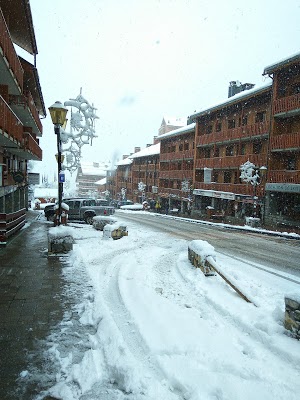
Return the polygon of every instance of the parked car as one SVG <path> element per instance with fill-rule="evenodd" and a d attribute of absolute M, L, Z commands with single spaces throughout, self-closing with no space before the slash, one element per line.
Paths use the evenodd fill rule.
<path fill-rule="evenodd" d="M 127 205 L 132 205 L 135 203 L 129 200 L 121 200 L 123 201 L 118 201 L 117 206 L 117 208 L 121 208 L 119 207 Z"/>
<path fill-rule="evenodd" d="M 89 224 L 93 224 L 93 217 L 99 215 L 112 215 L 115 211 L 114 207 L 106 205 L 97 205 L 97 201 L 95 199 L 85 198 L 73 198 L 69 199 L 63 199 L 63 203 L 69 206 L 68 215 L 68 220 L 79 220 L 84 221 Z M 50 221 L 54 221 L 55 217 L 55 206 L 44 211 L 46 219 Z"/>

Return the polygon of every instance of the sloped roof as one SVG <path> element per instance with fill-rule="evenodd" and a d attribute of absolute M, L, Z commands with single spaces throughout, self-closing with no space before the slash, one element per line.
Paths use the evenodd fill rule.
<path fill-rule="evenodd" d="M 38 53 L 31 11 L 30 4 L 29 0 L 0 0 L 0 7 L 4 16 L 6 22 L 13 42 L 26 51 L 32 55 L 36 55 Z"/>
<path fill-rule="evenodd" d="M 300 61 L 300 53 L 297 53 L 293 55 L 279 61 L 273 64 L 266 67 L 265 68 L 263 74 L 264 75 L 270 74 L 274 72 L 276 70 L 281 68 L 286 65 L 290 64 L 294 62 Z"/>
<path fill-rule="evenodd" d="M 157 144 L 149 146 L 142 150 L 133 154 L 130 156 L 128 157 L 131 159 L 156 155 L 160 153 L 160 143 L 157 143 Z"/>
<path fill-rule="evenodd" d="M 83 160 L 80 164 L 80 165 L 83 175 L 90 175 L 102 177 L 100 176 L 106 176 L 106 173 L 108 166 L 106 163 L 102 162 L 83 162 Z"/>
<path fill-rule="evenodd" d="M 186 125 L 187 121 L 187 118 L 185 117 L 180 117 L 164 116 L 162 121 L 162 125 L 163 125 L 164 121 L 166 125 L 173 126 L 182 126 Z"/>
<path fill-rule="evenodd" d="M 95 184 L 101 186 L 106 184 L 107 178 L 106 177 L 100 180 L 95 182 Z"/>
<path fill-rule="evenodd" d="M 127 157 L 127 158 L 124 159 L 117 162 L 116 164 L 117 166 L 128 165 L 132 164 L 132 160 L 131 159 Z"/>
<path fill-rule="evenodd" d="M 237 103 L 244 99 L 258 95 L 268 91 L 272 86 L 272 81 L 265 83 L 259 87 L 243 91 L 227 99 L 209 107 L 202 109 L 202 111 L 197 112 L 189 117 L 192 120 L 196 119 L 195 118 L 210 114 L 211 112 L 219 110 L 223 108 L 232 104 Z"/>
<path fill-rule="evenodd" d="M 157 137 L 157 139 L 161 141 L 162 140 L 172 137 L 178 136 L 180 135 L 189 133 L 195 131 L 195 127 L 196 125 L 197 124 L 193 123 L 180 128 L 176 129 L 170 132 L 169 132 Z"/>

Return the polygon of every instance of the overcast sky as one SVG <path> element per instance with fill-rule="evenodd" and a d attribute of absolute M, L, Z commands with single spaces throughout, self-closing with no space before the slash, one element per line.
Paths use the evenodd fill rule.
<path fill-rule="evenodd" d="M 78 95 L 81 87 L 83 96 L 96 107 L 99 118 L 96 123 L 97 138 L 91 146 L 83 146 L 83 160 L 106 161 L 132 152 L 135 146 L 145 147 L 157 133 L 164 115 L 185 117 L 206 106 L 212 105 L 227 98 L 229 81 L 234 80 L 262 85 L 266 79 L 262 75 L 264 67 L 299 52 L 300 26 L 300 0 L 226 0 L 46 0 L 30 0 L 38 48 L 37 65 L 46 109 L 57 100 L 63 102 Z M 44 161 L 39 166 L 40 171 L 56 171 L 56 142 L 50 115 L 43 122 L 44 130 L 41 146 L 43 150 Z"/>

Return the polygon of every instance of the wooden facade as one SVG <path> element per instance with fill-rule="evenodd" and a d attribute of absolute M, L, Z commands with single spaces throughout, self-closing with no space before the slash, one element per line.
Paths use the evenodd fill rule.
<path fill-rule="evenodd" d="M 2 216 L 9 215 L 17 215 L 18 221 L 20 212 L 24 213 L 28 204 L 28 195 L 27 160 L 42 160 L 42 151 L 39 144 L 39 139 L 42 135 L 42 125 L 39 117 L 45 117 L 46 113 L 36 65 L 37 49 L 29 2 L 14 0 L 10 2 L 0 0 L 0 133 L 0 212 Z M 17 55 L 14 43 L 26 51 L 34 59 L 32 64 Z M 9 232 L 13 232 L 17 229 L 5 231 L 1 227 L 2 233 L 2 242 L 9 236 Z"/>
<path fill-rule="evenodd" d="M 144 157 L 135 159 L 130 169 L 132 180 L 131 194 L 127 191 L 128 199 L 135 201 L 141 200 L 137 192 L 137 184 L 142 181 L 147 185 L 146 197 L 155 198 L 171 207 L 179 207 L 184 214 L 192 203 L 192 215 L 206 218 L 212 208 L 216 215 L 224 215 L 227 222 L 243 222 L 247 216 L 256 216 L 276 227 L 281 224 L 300 226 L 300 54 L 299 54 L 266 68 L 263 74 L 273 78 L 259 88 L 250 85 L 242 92 L 212 107 L 191 115 L 188 119 L 188 125 L 167 130 L 164 118 L 157 139 L 160 143 L 159 157 L 149 163 Z M 259 171 L 260 178 L 256 186 L 242 181 L 240 168 L 248 159 Z M 154 170 L 156 181 L 146 181 Z M 154 197 L 153 191 L 149 190 L 149 185 L 158 186 Z M 118 181 L 119 172 L 115 175 Z"/>

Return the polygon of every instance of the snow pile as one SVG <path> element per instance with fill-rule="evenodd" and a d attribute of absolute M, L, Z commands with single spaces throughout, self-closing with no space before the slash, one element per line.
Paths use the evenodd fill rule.
<path fill-rule="evenodd" d="M 55 397 L 64 400 L 91 399 L 174 400 L 210 400 L 215 399 L 252 400 L 254 392 L 257 400 L 298 399 L 300 388 L 300 360 L 299 343 L 286 335 L 283 325 L 284 315 L 284 297 L 287 292 L 299 292 L 299 285 L 225 256 L 214 252 L 227 275 L 234 281 L 244 287 L 256 301 L 257 308 L 243 300 L 218 276 L 206 277 L 191 265 L 187 257 L 188 242 L 161 233 L 148 231 L 141 226 L 128 223 L 132 235 L 117 241 L 99 241 L 98 233 L 89 226 L 85 226 L 77 233 L 80 237 L 69 257 L 68 266 L 63 269 L 65 280 L 86 280 L 80 271 L 85 270 L 90 281 L 80 304 L 76 305 L 73 313 L 79 314 L 78 328 L 69 314 L 50 350 L 50 354 L 61 364 L 61 371 L 57 375 L 57 382 L 48 393 Z M 82 348 L 81 357 L 75 356 L 76 348 L 72 345 L 73 337 L 83 335 L 84 330 L 89 343 Z M 200 246 L 205 255 L 212 255 L 212 249 L 207 242 L 196 241 L 192 244 L 197 250 Z M 69 353 L 59 351 L 59 343 L 69 341 L 70 347 Z M 88 236 L 84 240 L 83 229 Z"/>

